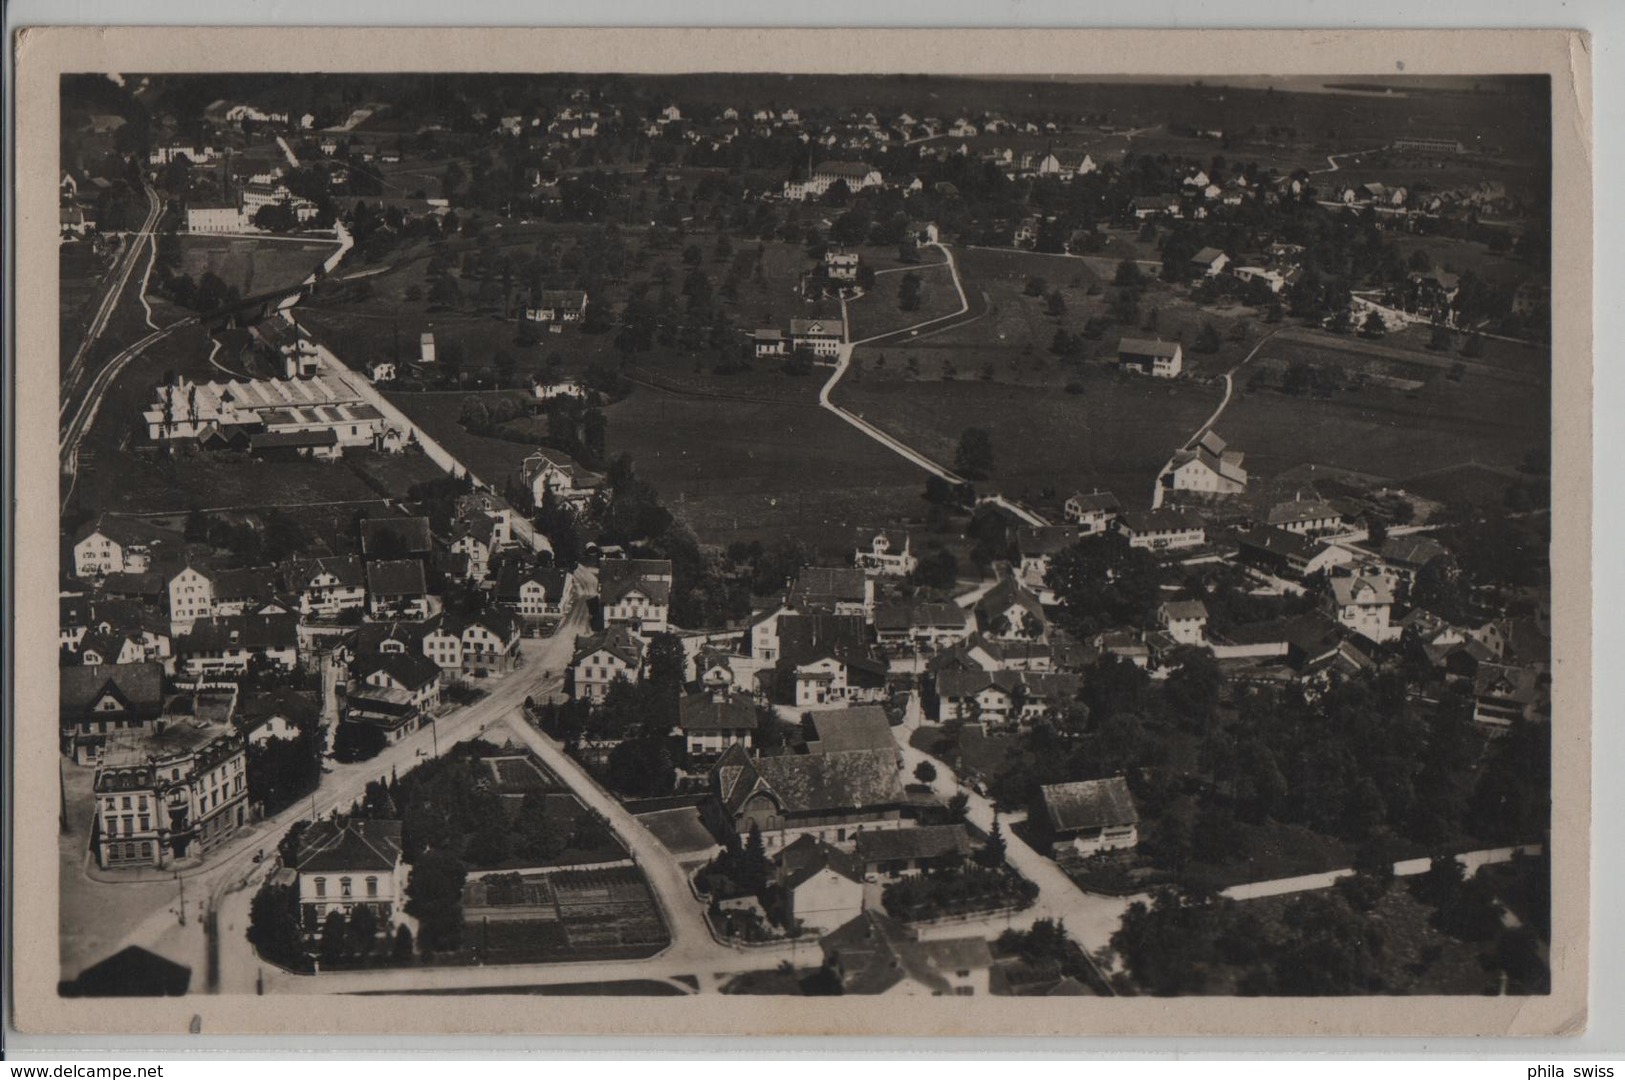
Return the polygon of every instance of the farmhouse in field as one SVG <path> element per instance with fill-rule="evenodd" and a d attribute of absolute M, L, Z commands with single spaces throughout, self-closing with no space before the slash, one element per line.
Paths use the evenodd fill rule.
<path fill-rule="evenodd" d="M 1120 368 L 1160 378 L 1175 378 L 1183 371 L 1183 353 L 1179 343 L 1133 338 L 1125 338 L 1120 341 L 1118 349 L 1118 361 Z"/>
<path fill-rule="evenodd" d="M 1212 430 L 1207 430 L 1192 448 L 1177 451 L 1162 474 L 1161 487 L 1165 490 L 1211 495 L 1234 495 L 1246 491 L 1248 476 L 1242 465 L 1244 456 L 1241 452 L 1229 449 L 1225 441 Z"/>
<path fill-rule="evenodd" d="M 790 342 L 792 351 L 805 350 L 820 358 L 832 358 L 836 356 L 844 339 L 844 325 L 841 319 L 813 318 L 811 319 L 791 319 Z"/>

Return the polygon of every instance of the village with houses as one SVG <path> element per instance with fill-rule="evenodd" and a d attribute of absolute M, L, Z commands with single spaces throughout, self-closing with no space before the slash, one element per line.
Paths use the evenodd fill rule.
<path fill-rule="evenodd" d="M 1552 696 L 1549 165 L 1501 116 L 1548 124 L 1541 94 L 1519 79 L 1280 89 L 868 79 L 121 75 L 70 78 L 63 86 L 60 695 L 62 994 L 389 993 L 615 986 L 618 994 L 1058 996 L 1545 993 L 1549 983 Z"/>

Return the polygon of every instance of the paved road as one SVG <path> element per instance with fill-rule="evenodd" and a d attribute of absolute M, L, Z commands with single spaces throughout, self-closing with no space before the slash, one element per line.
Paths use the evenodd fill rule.
<path fill-rule="evenodd" d="M 256 865 L 252 858 L 262 847 L 269 856 L 286 829 L 295 822 L 347 808 L 362 795 L 368 782 L 405 772 L 426 759 L 485 732 L 499 741 L 508 738 L 507 720 L 521 712 L 525 697 L 542 698 L 562 688 L 564 671 L 572 654 L 575 635 L 587 628 L 586 605 L 578 602 L 550 638 L 522 640 L 523 664 L 504 678 L 492 680 L 490 695 L 419 730 L 368 761 L 334 765 L 313 797 L 291 806 L 211 858 L 208 864 L 191 872 L 201 893 L 213 898 L 220 916 L 221 992 L 253 992 L 254 977 L 261 965 L 246 941 L 249 899 L 275 862 L 271 857 Z M 578 581 L 591 582 L 584 571 Z"/>
<path fill-rule="evenodd" d="M 1225 386 L 1223 398 L 1212 414 L 1198 427 L 1180 449 L 1187 450 L 1214 427 L 1232 399 L 1234 376 L 1239 369 L 1252 360 L 1267 342 L 1285 327 L 1280 327 L 1265 334 L 1243 359 L 1234 365 L 1221 376 Z M 1159 473 L 1155 480 L 1151 508 L 1156 509 L 1162 505 L 1164 490 L 1162 479 L 1172 464 L 1171 460 Z"/>

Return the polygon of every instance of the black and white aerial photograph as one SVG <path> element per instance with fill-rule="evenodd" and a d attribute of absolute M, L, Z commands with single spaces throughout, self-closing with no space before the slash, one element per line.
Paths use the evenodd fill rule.
<path fill-rule="evenodd" d="M 1164 74 L 392 73 L 77 71 L 59 78 L 58 713 L 51 812 L 57 856 L 55 1011 L 91 998 L 359 996 L 1096 998 L 1043 1008 L 1087 1022 L 1132 998 L 1541 997 L 1553 990 L 1553 740 L 1590 722 L 1553 707 L 1553 82 L 1545 75 L 1204 75 L 1178 66 Z"/>

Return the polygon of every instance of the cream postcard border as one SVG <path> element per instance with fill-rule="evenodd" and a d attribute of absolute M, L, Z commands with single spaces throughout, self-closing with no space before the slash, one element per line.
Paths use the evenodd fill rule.
<path fill-rule="evenodd" d="M 1591 637 L 1592 191 L 1590 42 L 1584 33 L 1555 30 L 866 30 L 36 27 L 18 31 L 12 42 L 16 64 L 16 423 L 13 801 L 13 1021 L 22 1032 L 182 1035 L 197 1017 L 204 1033 L 417 1034 L 988 1036 L 1037 1035 L 1526 1035 L 1578 1033 L 1585 1025 L 1589 961 Z M 686 998 L 197 996 L 174 999 L 60 999 L 58 995 L 56 648 L 58 529 L 57 413 L 58 377 L 57 199 L 59 75 L 70 72 L 205 72 L 702 72 L 1164 75 L 1178 80 L 1220 75 L 1549 74 L 1553 113 L 1553 418 L 1553 657 L 1553 992 L 1545 997 L 980 999 L 789 998 L 701 995 Z"/>

